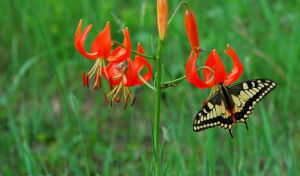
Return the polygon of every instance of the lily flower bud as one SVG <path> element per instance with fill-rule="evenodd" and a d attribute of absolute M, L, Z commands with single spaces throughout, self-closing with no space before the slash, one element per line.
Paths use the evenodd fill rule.
<path fill-rule="evenodd" d="M 164 40 L 165 38 L 166 33 L 167 29 L 168 17 L 168 9 L 167 0 L 157 0 L 157 16 L 158 28 L 159 36 L 160 40 Z"/>
<path fill-rule="evenodd" d="M 193 51 L 197 53 L 199 52 L 200 48 L 199 38 L 198 33 L 198 29 L 196 19 L 194 14 L 192 10 L 188 9 L 185 12 L 184 16 L 186 32 L 191 46 Z"/>

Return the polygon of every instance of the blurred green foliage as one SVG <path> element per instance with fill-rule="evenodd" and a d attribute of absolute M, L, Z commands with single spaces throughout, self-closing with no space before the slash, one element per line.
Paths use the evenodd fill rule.
<path fill-rule="evenodd" d="M 122 28 L 129 26 L 133 47 L 137 46 L 137 42 L 141 42 L 150 56 L 155 52 L 157 40 L 156 17 L 156 2 L 148 0 L 111 1 L 81 0 L 76 1 L 66 0 L 1 0 L 0 5 L 0 164 L 0 175 L 130 175 L 151 175 L 153 164 L 151 134 L 151 124 L 154 113 L 154 94 L 146 87 L 137 87 L 134 91 L 137 98 L 135 106 L 123 111 L 123 105 L 115 105 L 111 108 L 105 103 L 102 90 L 87 89 L 82 86 L 81 79 L 82 72 L 87 71 L 93 63 L 82 57 L 74 48 L 73 37 L 80 18 L 84 19 L 84 25 L 94 24 L 88 38 L 88 46 L 96 34 L 103 29 L 107 20 L 111 21 L 113 40 L 122 41 Z M 198 60 L 199 65 L 203 64 L 210 51 L 216 47 L 228 70 L 231 66 L 230 59 L 222 52 L 229 42 L 245 65 L 245 71 L 241 79 L 268 78 L 279 83 L 279 87 L 261 103 L 257 107 L 249 121 L 249 131 L 242 125 L 238 125 L 232 130 L 235 138 L 231 139 L 226 131 L 217 128 L 198 133 L 192 132 L 192 122 L 208 92 L 192 87 L 186 80 L 163 93 L 161 142 L 164 142 L 162 172 L 171 175 L 286 175 L 293 176 L 299 174 L 300 141 L 299 118 L 299 103 L 300 69 L 296 66 L 300 65 L 300 1 L 265 0 L 189 1 L 198 21 L 201 46 L 207 50 Z M 169 28 L 163 50 L 163 63 L 166 70 L 164 80 L 169 80 L 183 75 L 190 48 L 184 29 L 183 17 L 184 9 L 181 9 Z M 169 0 L 169 14 L 173 11 L 179 0 Z"/>

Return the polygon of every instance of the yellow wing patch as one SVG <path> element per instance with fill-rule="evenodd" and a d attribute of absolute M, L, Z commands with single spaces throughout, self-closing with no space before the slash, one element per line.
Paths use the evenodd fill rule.
<path fill-rule="evenodd" d="M 209 128 L 217 126 L 219 126 L 226 129 L 227 128 L 231 129 L 234 125 L 234 124 L 229 117 L 230 117 L 230 112 L 226 110 L 225 104 L 223 100 L 222 100 L 220 104 L 214 104 L 211 102 L 207 102 L 206 105 L 204 105 L 203 109 L 198 113 L 194 121 L 193 128 L 194 131 L 200 131 Z"/>
<path fill-rule="evenodd" d="M 276 87 L 276 83 L 269 80 L 252 80 L 254 81 L 243 82 L 241 88 L 238 94 L 232 93 L 231 96 L 235 106 L 234 105 L 234 110 L 238 117 L 237 122 L 245 123 L 246 119 L 251 115 L 255 105 L 256 104 L 260 101 L 271 91 Z M 234 90 L 234 86 L 232 86 L 233 88 Z M 230 87 L 229 90 L 230 92 Z"/>

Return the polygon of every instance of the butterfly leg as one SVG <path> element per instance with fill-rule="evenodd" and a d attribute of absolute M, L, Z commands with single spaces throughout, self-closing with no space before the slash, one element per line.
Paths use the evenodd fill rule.
<path fill-rule="evenodd" d="M 229 130 L 228 128 L 231 138 L 233 138 L 233 136 L 230 128 Z"/>
<path fill-rule="evenodd" d="M 244 123 L 246 127 L 247 131 L 248 130 L 248 126 L 246 120 Z"/>

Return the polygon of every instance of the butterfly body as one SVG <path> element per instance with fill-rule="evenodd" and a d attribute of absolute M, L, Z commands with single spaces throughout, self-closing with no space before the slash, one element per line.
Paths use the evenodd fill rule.
<path fill-rule="evenodd" d="M 230 115 L 234 114 L 234 103 L 231 96 L 230 95 L 226 87 L 226 85 L 225 87 L 222 83 L 219 83 L 218 87 L 219 85 L 220 94 L 222 97 L 222 98 L 224 101 L 225 108 L 232 114 Z"/>
<path fill-rule="evenodd" d="M 244 123 L 248 129 L 246 121 L 252 112 L 255 104 L 262 100 L 265 96 L 275 88 L 277 84 L 271 80 L 263 79 L 259 79 L 253 80 L 246 81 L 236 84 L 226 86 L 220 83 L 216 91 L 206 102 L 201 109 L 197 114 L 194 121 L 193 128 L 195 132 L 204 130 L 205 129 L 218 126 L 225 129 L 229 130 L 232 137 L 231 130 L 236 123 Z"/>

